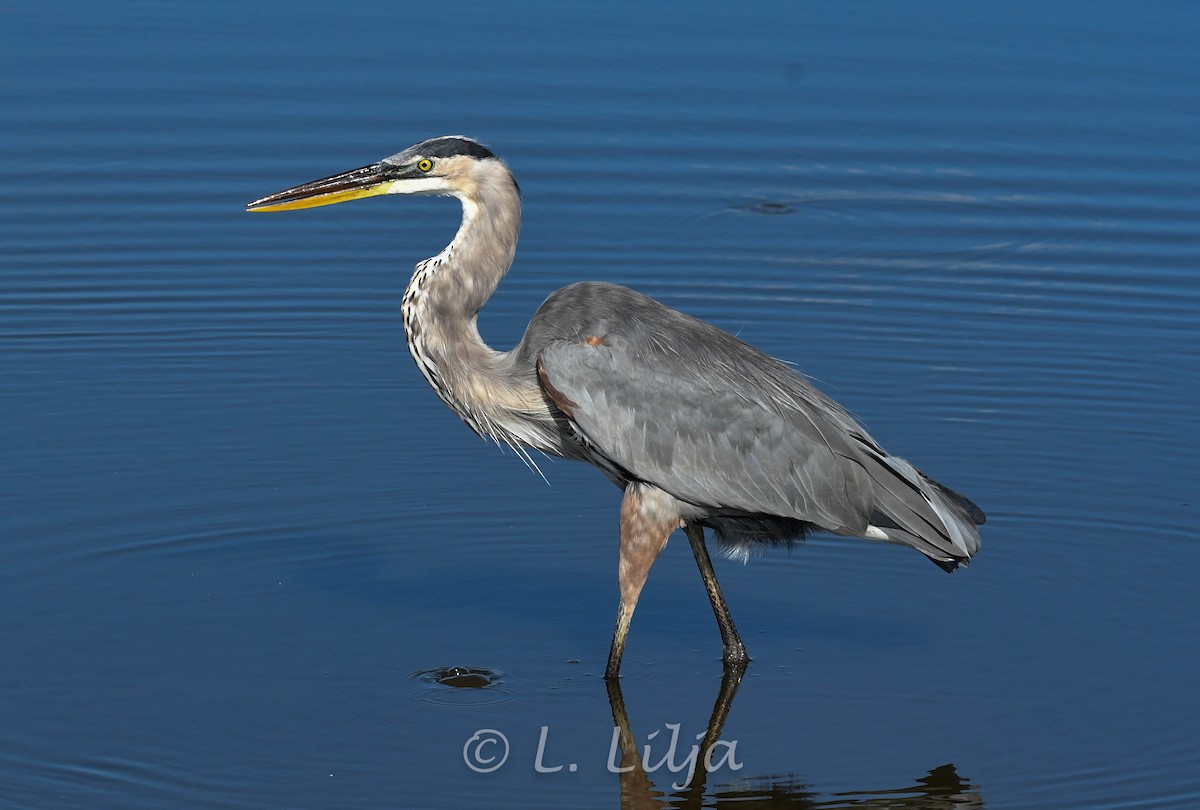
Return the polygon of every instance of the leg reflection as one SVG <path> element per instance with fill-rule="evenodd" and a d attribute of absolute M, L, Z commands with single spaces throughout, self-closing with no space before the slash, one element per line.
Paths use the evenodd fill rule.
<path fill-rule="evenodd" d="M 747 667 L 746 662 L 725 665 L 719 690 L 703 737 L 699 743 L 693 770 L 689 781 L 687 772 L 668 771 L 668 779 L 662 780 L 670 786 L 683 785 L 670 800 L 666 791 L 657 790 L 648 773 L 632 733 L 619 680 L 607 680 L 606 684 L 617 738 L 616 747 L 620 755 L 619 767 L 622 810 L 644 810 L 648 808 L 701 807 L 709 770 L 706 765 L 721 761 L 717 755 L 706 762 L 709 753 L 714 752 L 737 691 Z"/>
<path fill-rule="evenodd" d="M 643 757 L 632 731 L 619 679 L 606 680 L 615 736 L 608 765 L 619 773 L 621 810 L 661 810 L 665 808 L 727 808 L 739 810 L 782 807 L 816 810 L 864 810 L 868 808 L 900 810 L 975 810 L 984 806 L 978 787 L 958 775 L 952 763 L 932 769 L 914 785 L 890 789 L 823 793 L 799 778 L 723 773 L 732 783 L 713 790 L 704 801 L 710 771 L 705 762 L 705 753 L 714 751 L 710 764 L 721 764 L 722 732 L 747 666 L 734 664 L 726 666 L 707 726 L 699 743 L 690 780 L 686 769 L 680 768 L 680 757 L 674 758 L 671 768 L 659 768 L 658 755 Z M 690 748 L 688 735 L 681 748 Z"/>

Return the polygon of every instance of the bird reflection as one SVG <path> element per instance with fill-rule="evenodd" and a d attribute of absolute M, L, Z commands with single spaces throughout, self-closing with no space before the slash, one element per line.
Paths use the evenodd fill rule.
<path fill-rule="evenodd" d="M 620 682 L 614 679 L 606 682 L 620 756 L 620 807 L 624 810 L 661 810 L 665 808 L 726 808 L 740 810 L 771 810 L 775 808 L 808 808 L 830 810 L 873 808 L 893 810 L 974 810 L 985 805 L 977 787 L 960 776 L 951 763 L 933 769 L 910 786 L 891 789 L 824 794 L 793 776 L 738 777 L 736 785 L 717 787 L 705 796 L 709 775 L 702 758 L 718 742 L 746 668 L 742 665 L 726 667 L 703 739 L 699 743 L 700 759 L 689 782 L 686 774 L 669 771 L 664 775 L 647 773 L 632 732 Z M 712 762 L 720 762 L 719 755 L 714 754 Z M 686 783 L 681 789 L 674 786 Z"/>

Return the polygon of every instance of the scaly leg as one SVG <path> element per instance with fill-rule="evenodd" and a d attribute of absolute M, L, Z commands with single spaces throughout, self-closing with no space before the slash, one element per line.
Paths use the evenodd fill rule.
<path fill-rule="evenodd" d="M 735 664 L 744 664 L 750 660 L 745 647 L 737 631 L 717 580 L 705 543 L 703 527 L 698 524 L 686 524 L 685 530 L 711 603 L 722 636 L 724 651 L 724 661 L 727 666 Z"/>
<path fill-rule="evenodd" d="M 633 613 L 652 564 L 665 546 L 670 533 L 679 526 L 680 518 L 676 502 L 669 495 L 649 485 L 632 482 L 627 486 L 621 508 L 619 580 L 621 595 L 605 678 L 611 680 L 619 677 L 620 664 Z"/>

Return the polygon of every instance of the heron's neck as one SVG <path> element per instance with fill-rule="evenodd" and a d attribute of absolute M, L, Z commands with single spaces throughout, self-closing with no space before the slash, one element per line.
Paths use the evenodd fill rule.
<path fill-rule="evenodd" d="M 521 218 L 520 197 L 506 169 L 497 169 L 504 172 L 507 182 L 487 183 L 459 197 L 463 207 L 462 222 L 453 240 L 442 252 L 418 265 L 408 288 L 407 293 L 421 295 L 432 316 L 447 327 L 460 322 L 473 325 L 478 312 L 491 296 L 511 265 L 515 253 Z"/>
<path fill-rule="evenodd" d="M 516 446 L 526 445 L 545 450 L 540 424 L 552 421 L 532 371 L 514 368 L 514 356 L 493 350 L 481 339 L 475 318 L 507 272 L 514 257 L 520 223 L 520 200 L 516 185 L 503 165 L 496 163 L 496 176 L 462 194 L 463 221 L 454 239 L 441 253 L 418 264 L 404 295 L 402 311 L 408 345 L 416 364 L 440 398 L 479 434 Z"/>

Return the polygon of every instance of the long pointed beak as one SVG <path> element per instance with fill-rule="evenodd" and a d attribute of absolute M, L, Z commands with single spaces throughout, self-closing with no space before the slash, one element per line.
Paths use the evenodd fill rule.
<path fill-rule="evenodd" d="M 393 168 L 384 163 L 378 163 L 303 184 L 256 200 L 247 204 L 247 210 L 253 212 L 293 210 L 320 206 L 389 193 L 396 178 Z"/>

